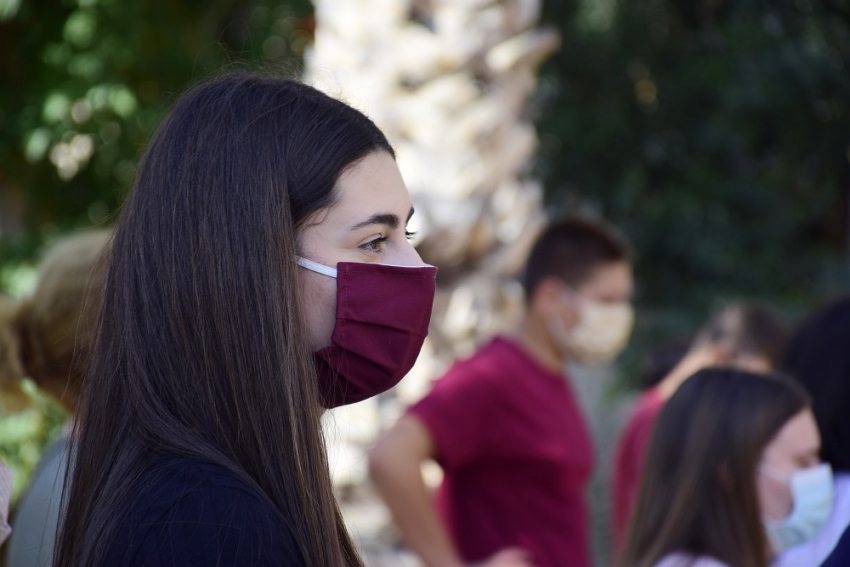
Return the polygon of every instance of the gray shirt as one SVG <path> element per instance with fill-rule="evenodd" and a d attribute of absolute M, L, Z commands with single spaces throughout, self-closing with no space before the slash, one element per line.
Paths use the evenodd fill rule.
<path fill-rule="evenodd" d="M 38 466 L 29 487 L 19 503 L 12 522 L 12 533 L 7 543 L 7 567 L 51 566 L 59 514 L 69 443 L 67 436 L 63 435 L 48 448 Z"/>

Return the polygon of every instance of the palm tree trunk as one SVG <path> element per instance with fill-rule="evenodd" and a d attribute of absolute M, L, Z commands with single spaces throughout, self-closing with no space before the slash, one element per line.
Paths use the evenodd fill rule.
<path fill-rule="evenodd" d="M 410 228 L 418 232 L 417 247 L 424 260 L 439 267 L 438 289 L 429 337 L 419 361 L 408 377 L 391 393 L 332 414 L 327 422 L 332 466 L 338 485 L 359 486 L 366 474 L 362 451 L 382 426 L 391 424 L 404 406 L 422 396 L 431 383 L 455 358 L 470 354 L 481 340 L 513 324 L 522 311 L 523 295 L 513 278 L 520 270 L 529 246 L 543 222 L 540 185 L 528 174 L 538 138 L 529 117 L 528 101 L 536 86 L 535 69 L 560 43 L 556 32 L 537 29 L 541 0 L 315 0 L 316 18 L 315 45 L 306 53 L 306 81 L 366 112 L 387 135 L 396 150 L 398 162 L 417 210 Z M 367 540 L 372 529 L 360 524 L 357 531 Z"/>

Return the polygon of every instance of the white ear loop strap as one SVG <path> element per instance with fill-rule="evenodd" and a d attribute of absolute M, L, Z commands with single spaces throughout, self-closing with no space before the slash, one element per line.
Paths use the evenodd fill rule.
<path fill-rule="evenodd" d="M 299 265 L 307 269 L 333 278 L 337 278 L 337 269 L 326 266 L 299 256 L 296 256 L 296 260 Z"/>
<path fill-rule="evenodd" d="M 761 463 L 758 468 L 759 472 L 775 480 L 787 485 L 793 473 L 781 470 L 773 466 L 766 463 Z"/>

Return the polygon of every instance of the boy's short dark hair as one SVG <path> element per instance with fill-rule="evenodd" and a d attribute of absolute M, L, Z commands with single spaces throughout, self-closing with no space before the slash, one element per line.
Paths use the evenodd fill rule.
<path fill-rule="evenodd" d="M 532 249 L 527 262 L 522 282 L 527 298 L 531 298 L 538 284 L 547 277 L 558 277 L 574 288 L 581 285 L 599 266 L 616 262 L 631 262 L 632 254 L 629 244 L 614 228 L 604 222 L 581 218 L 568 218 L 549 225 L 538 238 Z"/>

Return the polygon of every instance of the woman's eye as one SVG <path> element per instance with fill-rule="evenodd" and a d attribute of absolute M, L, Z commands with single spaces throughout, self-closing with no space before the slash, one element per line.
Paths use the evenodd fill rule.
<path fill-rule="evenodd" d="M 406 230 L 405 235 L 408 240 L 413 240 L 417 234 L 417 232 L 413 231 L 414 232 L 408 231 L 407 232 Z"/>
<path fill-rule="evenodd" d="M 364 249 L 373 252 L 382 252 L 384 248 L 384 244 L 388 237 L 379 237 L 360 246 Z"/>

